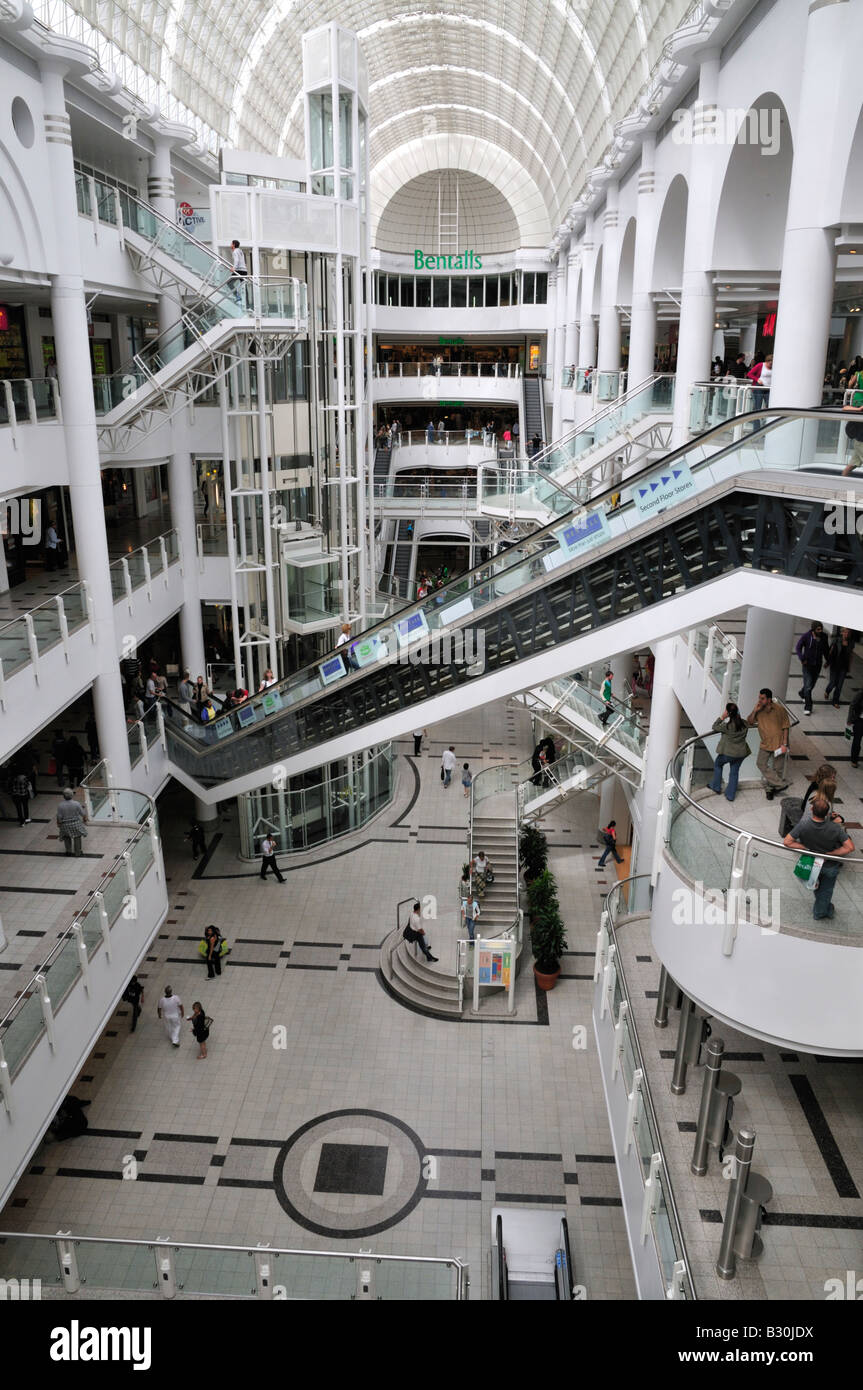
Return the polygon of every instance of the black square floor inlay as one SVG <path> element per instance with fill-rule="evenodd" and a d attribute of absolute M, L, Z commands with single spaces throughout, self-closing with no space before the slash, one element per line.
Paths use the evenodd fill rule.
<path fill-rule="evenodd" d="M 379 1196 L 383 1194 L 388 1152 L 387 1146 L 332 1143 L 324 1142 L 322 1146 L 314 1188 L 316 1192 Z"/>

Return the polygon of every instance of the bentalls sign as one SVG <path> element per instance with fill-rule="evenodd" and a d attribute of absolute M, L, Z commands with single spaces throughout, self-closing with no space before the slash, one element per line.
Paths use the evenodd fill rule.
<path fill-rule="evenodd" d="M 414 253 L 415 270 L 480 270 L 482 266 L 482 259 L 471 249 L 457 254 L 443 255 L 427 255 L 422 250 L 416 249 Z"/>

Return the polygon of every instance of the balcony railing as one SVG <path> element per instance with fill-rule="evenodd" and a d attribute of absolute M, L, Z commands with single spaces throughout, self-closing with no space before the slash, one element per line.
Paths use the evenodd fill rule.
<path fill-rule="evenodd" d="M 110 565 L 110 572 L 112 592 L 115 602 L 131 598 L 134 590 L 144 585 L 148 586 L 148 591 L 154 579 L 161 575 L 167 584 L 167 569 L 180 559 L 179 532 L 172 530 L 133 550 Z"/>
<path fill-rule="evenodd" d="M 374 363 L 374 376 L 380 379 L 412 379 L 431 376 L 436 377 L 483 379 L 516 380 L 521 378 L 521 365 L 516 362 L 491 362 L 448 361 L 436 366 L 430 362 L 391 361 Z"/>
<path fill-rule="evenodd" d="M 128 789 L 117 789 L 114 794 L 120 801 L 116 823 L 130 825 L 132 833 L 122 853 L 117 856 L 38 969 L 20 991 L 18 999 L 0 1020 L 0 1081 L 3 1092 L 8 1084 L 14 1097 L 14 1081 L 36 1044 L 46 1033 L 52 1039 L 62 1006 L 73 990 L 89 981 L 89 963 L 100 949 L 111 950 L 111 929 L 122 917 L 127 904 L 136 900 L 136 886 L 153 866 L 161 877 L 161 854 L 155 805 L 149 797 Z"/>
<path fill-rule="evenodd" d="M 745 919 L 775 932 L 792 928 L 810 935 L 828 935 L 856 942 L 863 934 L 859 905 L 863 891 L 863 858 L 858 854 L 823 856 L 825 866 L 839 866 L 832 898 L 835 916 L 814 918 L 812 892 L 793 872 L 802 851 L 788 848 L 779 840 L 760 835 L 740 823 L 722 817 L 712 809 L 717 798 L 700 799 L 696 793 L 710 781 L 718 734 L 701 734 L 684 743 L 669 764 L 669 784 L 663 818 L 666 853 L 687 878 L 722 896 L 731 922 L 734 904 L 741 905 Z M 752 755 L 740 768 L 741 781 L 747 780 L 748 762 L 754 775 L 756 759 Z M 756 731 L 750 746 L 758 744 Z M 776 907 L 780 920 L 773 920 Z"/>
<path fill-rule="evenodd" d="M 612 1031 L 611 1074 L 605 1076 L 606 1087 L 623 1087 L 622 1101 L 626 1103 L 626 1134 L 618 1136 L 618 1166 L 628 1161 L 633 1151 L 640 1168 L 644 1191 L 642 1212 L 626 1210 L 631 1237 L 640 1236 L 641 1246 L 650 1236 L 659 1266 L 666 1299 L 696 1300 L 683 1232 L 671 1185 L 670 1175 L 635 1024 L 636 1013 L 626 980 L 616 936 L 617 923 L 625 916 L 649 912 L 649 876 L 642 875 L 619 881 L 607 895 L 597 938 L 594 972 L 595 987 L 594 1020 L 598 1035 Z M 612 1097 L 609 1091 L 608 1104 L 612 1113 Z"/>
<path fill-rule="evenodd" d="M 696 383 L 692 386 L 690 396 L 690 419 L 689 426 L 691 434 L 698 434 L 746 412 L 765 408 L 769 395 L 769 389 L 755 387 L 746 380 L 731 383 L 718 381 Z"/>
<path fill-rule="evenodd" d="M 25 424 L 38 424 L 44 421 L 62 422 L 62 412 L 57 380 L 53 378 L 36 379 L 24 378 L 0 380 L 0 425 L 14 427 Z"/>
<path fill-rule="evenodd" d="M 461 1301 L 469 1298 L 469 1265 L 457 1258 L 413 1256 L 245 1245 L 207 1244 L 176 1240 L 170 1236 L 152 1240 L 77 1235 L 67 1231 L 63 1236 L 5 1231 L 0 1232 L 0 1273 L 22 1280 L 41 1280 L 42 1289 L 76 1295 L 83 1283 L 89 1296 L 98 1291 L 148 1295 L 157 1287 L 162 1298 L 174 1298 L 178 1292 L 197 1297 L 346 1301 L 369 1298 L 379 1301 Z"/>

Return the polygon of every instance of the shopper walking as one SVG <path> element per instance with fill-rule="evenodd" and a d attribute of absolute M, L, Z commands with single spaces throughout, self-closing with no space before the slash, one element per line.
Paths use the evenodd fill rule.
<path fill-rule="evenodd" d="M 184 1017 L 184 1010 L 181 998 L 175 995 L 171 986 L 167 984 L 164 989 L 164 993 L 157 1007 L 157 1015 L 162 1021 L 165 1032 L 174 1047 L 180 1047 L 180 1038 L 181 1022 Z"/>
<path fill-rule="evenodd" d="M 456 758 L 454 746 L 451 746 L 443 752 L 441 763 L 441 779 L 445 788 L 449 787 L 451 780 L 452 773 L 456 765 Z"/>
<path fill-rule="evenodd" d="M 830 645 L 827 658 L 829 674 L 829 679 L 825 692 L 825 700 L 829 701 L 831 694 L 834 708 L 840 708 L 842 687 L 849 673 L 854 646 L 855 636 L 847 627 L 839 628 Z"/>
<path fill-rule="evenodd" d="M 818 872 L 818 858 L 828 855 L 832 857 L 821 863 L 814 894 L 813 917 L 817 920 L 834 917 L 835 913 L 832 898 L 836 882 L 841 866 L 836 857 L 844 856 L 854 852 L 854 844 L 843 824 L 837 820 L 830 820 L 830 808 L 826 800 L 820 797 L 812 803 L 811 818 L 801 819 L 784 838 L 785 847 L 817 856 L 812 865 L 810 875 Z"/>
<path fill-rule="evenodd" d="M 196 688 L 190 677 L 190 673 L 187 669 L 183 674 L 183 679 L 179 682 L 178 691 L 178 702 L 182 710 L 186 713 L 191 716 L 193 704 L 196 703 Z"/>
<path fill-rule="evenodd" d="M 245 288 L 244 281 L 248 275 L 247 267 L 244 253 L 241 248 L 238 240 L 233 240 L 231 244 L 231 255 L 232 275 L 229 282 L 232 286 L 235 301 L 237 305 L 243 307 L 245 303 Z"/>
<path fill-rule="evenodd" d="M 135 1032 L 144 998 L 145 990 L 138 979 L 137 975 L 133 975 L 122 996 L 123 1001 L 131 1005 L 132 1017 L 130 1032 Z"/>
<path fill-rule="evenodd" d="M 808 716 L 812 715 L 812 696 L 813 688 L 820 674 L 823 662 L 829 656 L 829 647 L 821 622 L 816 621 L 811 624 L 810 630 L 799 638 L 795 647 L 795 652 L 801 663 L 803 684 L 799 696 L 804 702 L 804 714 Z"/>
<path fill-rule="evenodd" d="M 607 826 L 602 828 L 600 833 L 605 847 L 596 867 L 597 871 L 602 869 L 609 854 L 613 855 L 617 864 L 624 863 L 623 857 L 618 854 L 616 846 L 617 833 L 615 820 L 610 820 Z"/>
<path fill-rule="evenodd" d="M 464 789 L 464 795 L 466 799 L 470 796 L 472 782 L 473 778 L 469 767 L 469 763 L 465 762 L 463 765 L 461 781 Z"/>
<path fill-rule="evenodd" d="M 730 802 L 734 801 L 737 789 L 740 766 L 750 752 L 746 737 L 748 725 L 739 712 L 738 706 L 730 701 L 725 708 L 725 713 L 714 721 L 712 728 L 714 732 L 720 734 L 710 788 L 717 794 L 722 794 L 722 773 L 725 766 L 729 767 L 728 783 L 725 795 Z"/>
<path fill-rule="evenodd" d="M 855 695 L 850 704 L 847 719 L 846 737 L 849 728 L 851 732 L 850 762 L 852 767 L 857 768 L 859 764 L 860 751 L 863 740 L 863 689 Z"/>
<path fill-rule="evenodd" d="M 19 827 L 31 823 L 29 800 L 34 794 L 29 775 L 27 771 L 20 767 L 13 776 L 10 789 L 18 817 Z"/>
<path fill-rule="evenodd" d="M 193 819 L 190 824 L 189 830 L 185 834 L 184 839 L 189 840 L 191 844 L 193 859 L 197 860 L 198 856 L 206 853 L 206 841 L 203 827 L 197 819 Z"/>
<path fill-rule="evenodd" d="M 784 790 L 788 783 L 787 777 L 778 772 L 776 766 L 777 759 L 789 753 L 789 735 L 790 721 L 787 711 L 773 701 L 772 690 L 764 686 L 759 693 L 756 705 L 746 721 L 748 726 L 757 728 L 760 741 L 760 746 L 756 762 L 768 800 L 773 800 L 776 791 Z"/>
<path fill-rule="evenodd" d="M 610 669 L 605 671 L 600 693 L 605 705 L 604 711 L 599 717 L 599 721 L 604 727 L 607 723 L 609 718 L 614 712 L 612 689 L 613 672 Z"/>
<path fill-rule="evenodd" d="M 200 1048 L 196 1060 L 207 1059 L 207 1045 L 212 1019 L 207 1018 L 200 1001 L 195 1001 L 192 1006 L 191 1029 Z"/>
<path fill-rule="evenodd" d="M 262 857 L 260 877 L 263 882 L 268 872 L 272 871 L 280 883 L 284 883 L 285 881 L 278 867 L 276 858 L 277 844 L 273 836 L 268 833 L 262 844 Z"/>
<path fill-rule="evenodd" d="M 475 940 L 475 926 L 477 921 L 481 915 L 481 910 L 480 905 L 473 893 L 474 892 L 470 892 L 462 904 L 462 919 L 468 931 L 470 941 Z"/>
<path fill-rule="evenodd" d="M 424 728 L 413 730 L 414 750 L 414 757 L 420 756 L 423 738 L 427 735 L 427 730 Z"/>
<path fill-rule="evenodd" d="M 87 817 L 83 806 L 74 799 L 74 792 L 68 787 L 63 790 L 63 799 L 57 807 L 56 818 L 60 836 L 64 844 L 66 856 L 82 857 L 82 837 L 87 835 L 86 823 Z"/>

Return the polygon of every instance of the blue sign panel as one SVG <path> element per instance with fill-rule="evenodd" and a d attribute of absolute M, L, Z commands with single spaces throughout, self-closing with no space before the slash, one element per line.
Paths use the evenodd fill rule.
<path fill-rule="evenodd" d="M 610 532 L 603 510 L 596 509 L 575 517 L 555 532 L 562 550 L 570 557 L 596 545 L 609 538 Z"/>
<path fill-rule="evenodd" d="M 429 633 L 428 624 L 424 612 L 420 611 L 412 614 L 407 618 L 397 621 L 394 625 L 399 644 L 403 647 L 412 641 Z"/>
<path fill-rule="evenodd" d="M 334 656 L 319 666 L 320 677 L 325 686 L 333 683 L 339 679 L 344 675 L 346 670 L 341 656 Z"/>
<path fill-rule="evenodd" d="M 683 463 L 675 463 L 665 469 L 661 469 L 644 479 L 639 479 L 632 488 L 630 496 L 641 516 L 651 516 L 662 510 L 685 495 L 695 490 L 695 483 L 689 466 Z"/>

